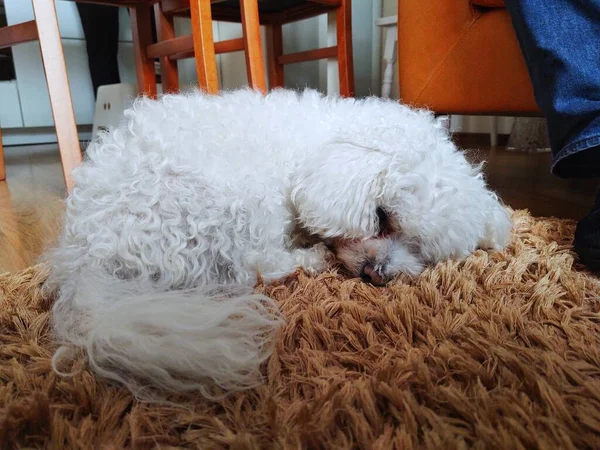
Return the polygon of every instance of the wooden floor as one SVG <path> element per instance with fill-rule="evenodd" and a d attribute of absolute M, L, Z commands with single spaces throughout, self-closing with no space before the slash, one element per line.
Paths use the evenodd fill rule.
<path fill-rule="evenodd" d="M 579 219 L 588 213 L 594 201 L 596 189 L 598 185 L 598 180 L 565 180 L 557 178 L 550 173 L 551 159 L 550 153 L 531 153 L 486 148 L 479 150 L 468 150 L 471 161 L 485 161 L 485 172 L 488 183 L 492 189 L 496 191 L 505 203 L 515 209 L 527 209 L 536 217 L 550 216 L 564 218 Z"/>
<path fill-rule="evenodd" d="M 21 270 L 36 262 L 46 245 L 56 237 L 63 209 L 64 185 L 56 146 L 6 147 L 7 182 L 0 182 L 0 272 Z M 468 157 L 474 161 L 487 161 L 485 171 L 489 184 L 500 196 L 506 204 L 516 209 L 529 209 L 533 215 L 578 219 L 587 213 L 595 197 L 596 182 L 590 181 L 567 181 L 558 179 L 550 174 L 550 157 L 548 153 L 536 154 L 484 148 L 479 150 L 468 150 Z"/>
<path fill-rule="evenodd" d="M 60 228 L 60 221 L 63 210 L 63 201 L 65 191 L 57 145 L 4 147 L 7 172 L 7 181 L 0 181 L 0 273 L 7 271 L 12 272 L 26 268 L 35 263 L 48 243 L 55 239 Z"/>

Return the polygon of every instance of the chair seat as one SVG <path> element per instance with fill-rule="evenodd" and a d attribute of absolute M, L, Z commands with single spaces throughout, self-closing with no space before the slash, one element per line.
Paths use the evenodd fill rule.
<path fill-rule="evenodd" d="M 285 11 L 290 8 L 309 2 L 306 0 L 258 0 L 259 13 L 280 13 Z M 239 9 L 239 0 L 218 0 L 213 3 L 213 9 L 217 10 L 222 7 L 225 8 L 234 8 Z"/>
<path fill-rule="evenodd" d="M 319 15 L 336 9 L 340 2 L 330 4 L 320 3 L 316 1 L 306 0 L 258 0 L 260 22 L 262 25 L 275 24 L 282 24 L 300 20 Z M 239 0 L 212 0 L 212 14 L 214 20 L 240 22 L 240 7 Z"/>

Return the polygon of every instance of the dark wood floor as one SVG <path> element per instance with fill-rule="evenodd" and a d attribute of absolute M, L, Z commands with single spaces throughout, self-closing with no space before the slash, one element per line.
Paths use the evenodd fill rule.
<path fill-rule="evenodd" d="M 598 180 L 562 180 L 550 173 L 551 153 L 531 153 L 515 151 L 508 151 L 502 148 L 494 149 L 483 147 L 477 150 L 467 150 L 469 158 L 474 161 L 486 161 L 485 172 L 490 187 L 497 192 L 505 203 L 515 209 L 527 209 L 535 216 L 552 216 L 556 217 L 578 219 L 588 213 L 594 201 Z"/>

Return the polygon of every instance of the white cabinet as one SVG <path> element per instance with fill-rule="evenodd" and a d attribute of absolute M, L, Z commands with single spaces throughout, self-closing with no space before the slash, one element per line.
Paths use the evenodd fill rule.
<path fill-rule="evenodd" d="M 93 89 L 87 59 L 86 44 L 76 4 L 70 1 L 56 0 L 56 7 L 75 114 L 77 125 L 92 125 L 95 105 Z M 53 120 L 38 41 L 13 46 L 13 58 L 15 67 L 17 88 L 22 120 L 20 126 L 25 127 L 53 127 Z M 127 10 L 121 7 L 120 18 L 119 68 L 123 82 L 135 82 L 135 73 L 130 23 Z M 30 2 L 22 0 L 4 0 L 7 21 L 9 25 L 34 20 L 33 10 Z M 1 125 L 5 128 L 18 127 L 14 121 L 8 123 L 2 120 Z M 5 110 L 5 100 L 2 95 L 0 109 Z M 2 111 L 0 118 L 7 115 Z"/>
<path fill-rule="evenodd" d="M 10 128 L 19 128 L 23 126 L 19 97 L 16 81 L 0 81 L 0 123 L 3 127 Z"/>

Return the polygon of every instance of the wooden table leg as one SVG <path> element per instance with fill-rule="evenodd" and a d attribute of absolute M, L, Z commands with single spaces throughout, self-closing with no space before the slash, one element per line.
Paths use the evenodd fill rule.
<path fill-rule="evenodd" d="M 163 89 L 163 93 L 171 93 L 179 91 L 179 78 L 177 61 L 169 59 L 169 57 L 160 57 L 161 75 L 161 81 Z M 156 21 L 157 33 L 158 41 L 168 40 L 176 37 L 174 26 L 173 16 L 164 14 L 162 10 L 162 3 L 159 2 L 154 5 L 154 10 Z"/>
<path fill-rule="evenodd" d="M 195 57 L 198 80 L 199 87 L 208 93 L 218 93 L 219 87 L 214 41 L 212 29 L 211 0 L 190 0 L 190 8 Z"/>
<path fill-rule="evenodd" d="M 266 80 L 264 68 L 264 61 L 261 43 L 259 16 L 257 0 L 240 0 L 241 17 L 245 47 L 245 54 L 249 85 L 254 89 L 258 90 L 264 93 L 266 92 Z"/>
<path fill-rule="evenodd" d="M 354 95 L 354 72 L 352 42 L 352 29 L 351 0 L 342 0 L 341 5 L 337 8 L 336 13 L 337 43 L 339 80 L 340 84 L 340 95 L 346 97 Z"/>
<path fill-rule="evenodd" d="M 82 158 L 75 117 L 74 113 L 60 34 L 54 1 L 44 0 L 32 0 L 33 9 L 35 14 L 42 59 L 45 72 L 56 131 L 63 171 L 67 192 L 71 192 L 74 184 L 71 174 L 74 167 L 81 163 Z"/>
<path fill-rule="evenodd" d="M 267 33 L 267 61 L 269 73 L 269 86 L 271 89 L 284 86 L 284 65 L 278 62 L 278 58 L 283 55 L 283 49 L 282 24 L 274 24 L 272 25 L 267 25 L 266 29 Z"/>
<path fill-rule="evenodd" d="M 151 17 L 151 7 L 147 4 L 140 3 L 135 6 L 130 8 L 131 21 L 135 63 L 138 86 L 138 91 L 140 95 L 145 95 L 152 98 L 156 98 L 157 93 L 155 67 L 153 59 L 148 57 L 146 53 L 146 49 L 152 42 Z"/>

